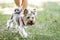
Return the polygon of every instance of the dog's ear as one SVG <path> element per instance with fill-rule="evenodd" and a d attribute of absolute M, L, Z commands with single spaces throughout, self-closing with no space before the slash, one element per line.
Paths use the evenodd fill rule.
<path fill-rule="evenodd" d="M 36 15 L 36 9 L 32 9 L 34 10 L 31 10 L 31 13 L 34 15 Z"/>
<path fill-rule="evenodd" d="M 26 8 L 24 11 L 24 15 L 27 15 L 28 14 L 28 10 Z"/>
<path fill-rule="evenodd" d="M 36 9 L 33 9 L 34 14 L 36 17 L 37 14 Z"/>
<path fill-rule="evenodd" d="M 28 10 L 26 9 L 25 8 L 24 13 L 27 12 L 28 14 Z"/>

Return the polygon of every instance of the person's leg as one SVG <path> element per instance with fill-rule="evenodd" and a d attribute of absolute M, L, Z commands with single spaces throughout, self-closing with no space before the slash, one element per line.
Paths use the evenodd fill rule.
<path fill-rule="evenodd" d="M 14 0 L 15 4 L 19 7 L 20 7 L 20 0 Z"/>

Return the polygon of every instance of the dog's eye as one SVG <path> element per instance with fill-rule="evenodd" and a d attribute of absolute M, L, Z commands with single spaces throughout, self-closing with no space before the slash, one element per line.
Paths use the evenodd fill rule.
<path fill-rule="evenodd" d="M 28 20 L 30 17 L 27 17 Z"/>

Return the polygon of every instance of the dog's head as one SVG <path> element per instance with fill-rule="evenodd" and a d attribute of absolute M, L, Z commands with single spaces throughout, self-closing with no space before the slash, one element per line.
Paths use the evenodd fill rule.
<path fill-rule="evenodd" d="M 36 11 L 34 8 L 33 10 L 31 10 L 27 17 L 27 25 L 31 25 L 35 24 L 35 23 Z"/>
<path fill-rule="evenodd" d="M 17 14 L 20 14 L 22 11 L 22 9 L 19 9 L 17 8 L 13 11 Z"/>

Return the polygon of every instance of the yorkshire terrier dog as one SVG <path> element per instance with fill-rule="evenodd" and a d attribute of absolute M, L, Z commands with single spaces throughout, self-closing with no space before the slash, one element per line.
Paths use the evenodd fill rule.
<path fill-rule="evenodd" d="M 34 25 L 35 23 L 36 14 L 36 10 L 35 9 L 27 11 L 29 10 L 25 9 L 23 12 L 22 10 L 17 8 L 17 9 L 14 10 L 14 12 L 11 17 L 7 22 L 7 28 L 9 29 L 13 23 L 13 22 L 18 26 L 16 27 L 18 31 L 21 36 L 26 38 L 28 36 L 27 32 L 26 32 L 24 27 L 27 25 Z"/>
<path fill-rule="evenodd" d="M 34 25 L 35 24 L 36 14 L 36 10 L 34 9 L 32 10 L 31 10 L 27 17 L 27 25 Z"/>

